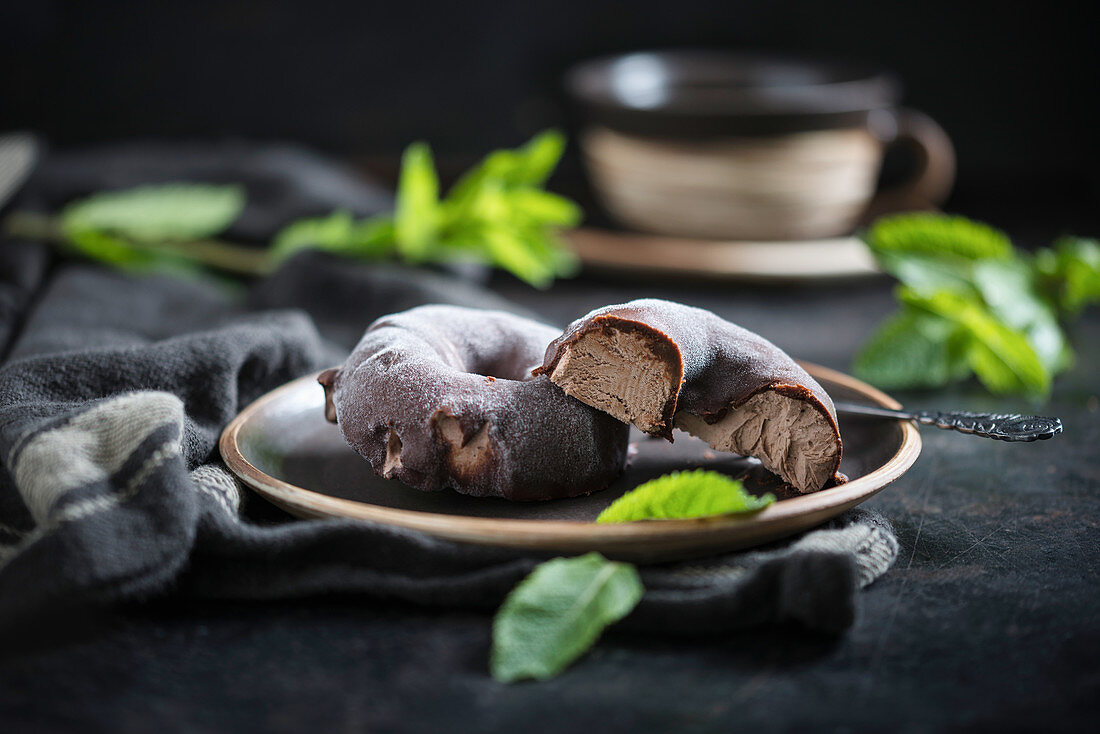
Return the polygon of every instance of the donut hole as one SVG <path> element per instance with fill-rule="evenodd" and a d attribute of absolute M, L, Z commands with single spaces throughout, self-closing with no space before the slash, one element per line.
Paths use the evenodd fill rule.
<path fill-rule="evenodd" d="M 626 423 L 631 423 L 647 433 L 667 434 L 671 429 L 669 418 L 679 386 L 682 369 L 678 359 L 670 359 L 666 340 L 640 329 L 620 329 L 610 325 L 584 333 L 562 348 L 549 378 L 569 395 Z"/>
<path fill-rule="evenodd" d="M 495 349 L 487 353 L 475 355 L 467 361 L 464 367 L 467 372 L 485 377 L 491 380 L 530 381 L 533 367 L 541 360 L 541 354 L 532 354 L 527 345 L 492 342 Z"/>
<path fill-rule="evenodd" d="M 801 492 L 811 492 L 820 489 L 832 476 L 841 449 L 835 428 L 829 418 L 811 402 L 782 394 L 774 390 L 766 390 L 753 396 L 740 406 L 731 409 L 718 421 L 709 424 L 703 417 L 682 411 L 675 413 L 675 427 L 703 440 L 715 449 L 758 458 L 764 466 Z"/>

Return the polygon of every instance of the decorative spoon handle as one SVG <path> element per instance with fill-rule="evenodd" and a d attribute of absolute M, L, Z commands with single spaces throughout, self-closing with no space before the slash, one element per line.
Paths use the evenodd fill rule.
<path fill-rule="evenodd" d="M 1059 418 L 1015 414 L 981 413 L 958 411 L 943 412 L 933 411 L 918 411 L 914 412 L 848 403 L 835 403 L 836 412 L 859 415 L 915 421 L 922 424 L 1009 442 L 1026 442 L 1049 439 L 1063 431 L 1063 425 Z"/>

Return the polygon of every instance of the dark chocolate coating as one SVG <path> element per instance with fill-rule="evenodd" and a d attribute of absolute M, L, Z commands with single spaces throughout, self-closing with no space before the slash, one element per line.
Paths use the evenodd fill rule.
<path fill-rule="evenodd" d="M 615 329 L 634 332 L 650 340 L 653 351 L 666 363 L 673 386 L 664 409 L 661 427 L 654 433 L 671 441 L 675 413 L 682 410 L 698 416 L 711 424 L 721 420 L 731 408 L 739 407 L 757 393 L 770 389 L 787 396 L 806 401 L 826 416 L 840 443 L 835 411 L 830 397 L 812 377 L 782 350 L 758 335 L 723 319 L 708 311 L 665 300 L 642 299 L 623 304 L 600 308 L 573 322 L 546 349 L 542 366 L 535 369 L 534 374 L 551 374 L 566 347 L 593 330 Z"/>
<path fill-rule="evenodd" d="M 540 500 L 580 495 L 601 489 L 621 473 L 626 461 L 628 426 L 566 395 L 546 377 L 531 377 L 547 343 L 560 332 L 554 328 L 504 312 L 445 306 L 425 306 L 381 318 L 371 325 L 342 368 L 324 373 L 320 381 L 325 386 L 330 420 L 336 419 L 348 444 L 369 461 L 376 472 L 429 492 L 450 488 L 469 495 L 501 497 L 514 500 Z M 391 432 L 399 438 L 400 463 L 393 461 L 394 445 Z"/>

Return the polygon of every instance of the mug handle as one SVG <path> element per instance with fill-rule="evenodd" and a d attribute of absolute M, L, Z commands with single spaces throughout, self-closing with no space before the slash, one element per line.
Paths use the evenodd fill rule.
<path fill-rule="evenodd" d="M 943 128 L 927 115 L 915 110 L 903 108 L 890 113 L 893 117 L 893 134 L 884 136 L 884 143 L 888 146 L 903 146 L 911 150 L 916 160 L 916 168 L 909 180 L 878 193 L 872 200 L 863 218 L 866 223 L 881 215 L 901 211 L 934 209 L 945 201 L 955 181 L 956 161 L 954 146 Z"/>

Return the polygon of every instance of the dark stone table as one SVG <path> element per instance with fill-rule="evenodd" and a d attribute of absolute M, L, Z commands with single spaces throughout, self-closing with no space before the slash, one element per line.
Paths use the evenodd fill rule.
<path fill-rule="evenodd" d="M 792 627 L 767 628 L 724 637 L 646 639 L 610 632 L 590 655 L 554 681 L 503 686 L 488 677 L 489 617 L 340 597 L 274 604 L 202 604 L 163 600 L 106 611 L 68 610 L 10 646 L 0 664 L 0 730 L 7 732 L 68 730 L 131 731 L 508 731 L 659 731 L 822 730 L 919 731 L 949 727 L 979 730 L 1068 730 L 1095 726 L 1100 709 L 1100 469 L 1096 456 L 1100 437 L 1100 312 L 1076 326 L 1077 367 L 1059 379 L 1046 412 L 1064 417 L 1065 434 L 1048 443 L 1011 445 L 925 428 L 923 454 L 909 475 L 870 501 L 895 522 L 903 550 L 894 569 L 863 593 L 856 624 L 841 638 L 814 636 Z M 882 281 L 807 288 L 600 279 L 589 277 L 539 293 L 502 279 L 497 290 L 561 322 L 606 303 L 652 294 L 708 307 L 774 340 L 798 357 L 846 370 L 855 347 L 892 308 L 888 284 Z M 1028 410 L 1022 400 L 994 399 L 969 385 L 931 394 L 898 395 L 905 402 L 929 407 Z"/>

